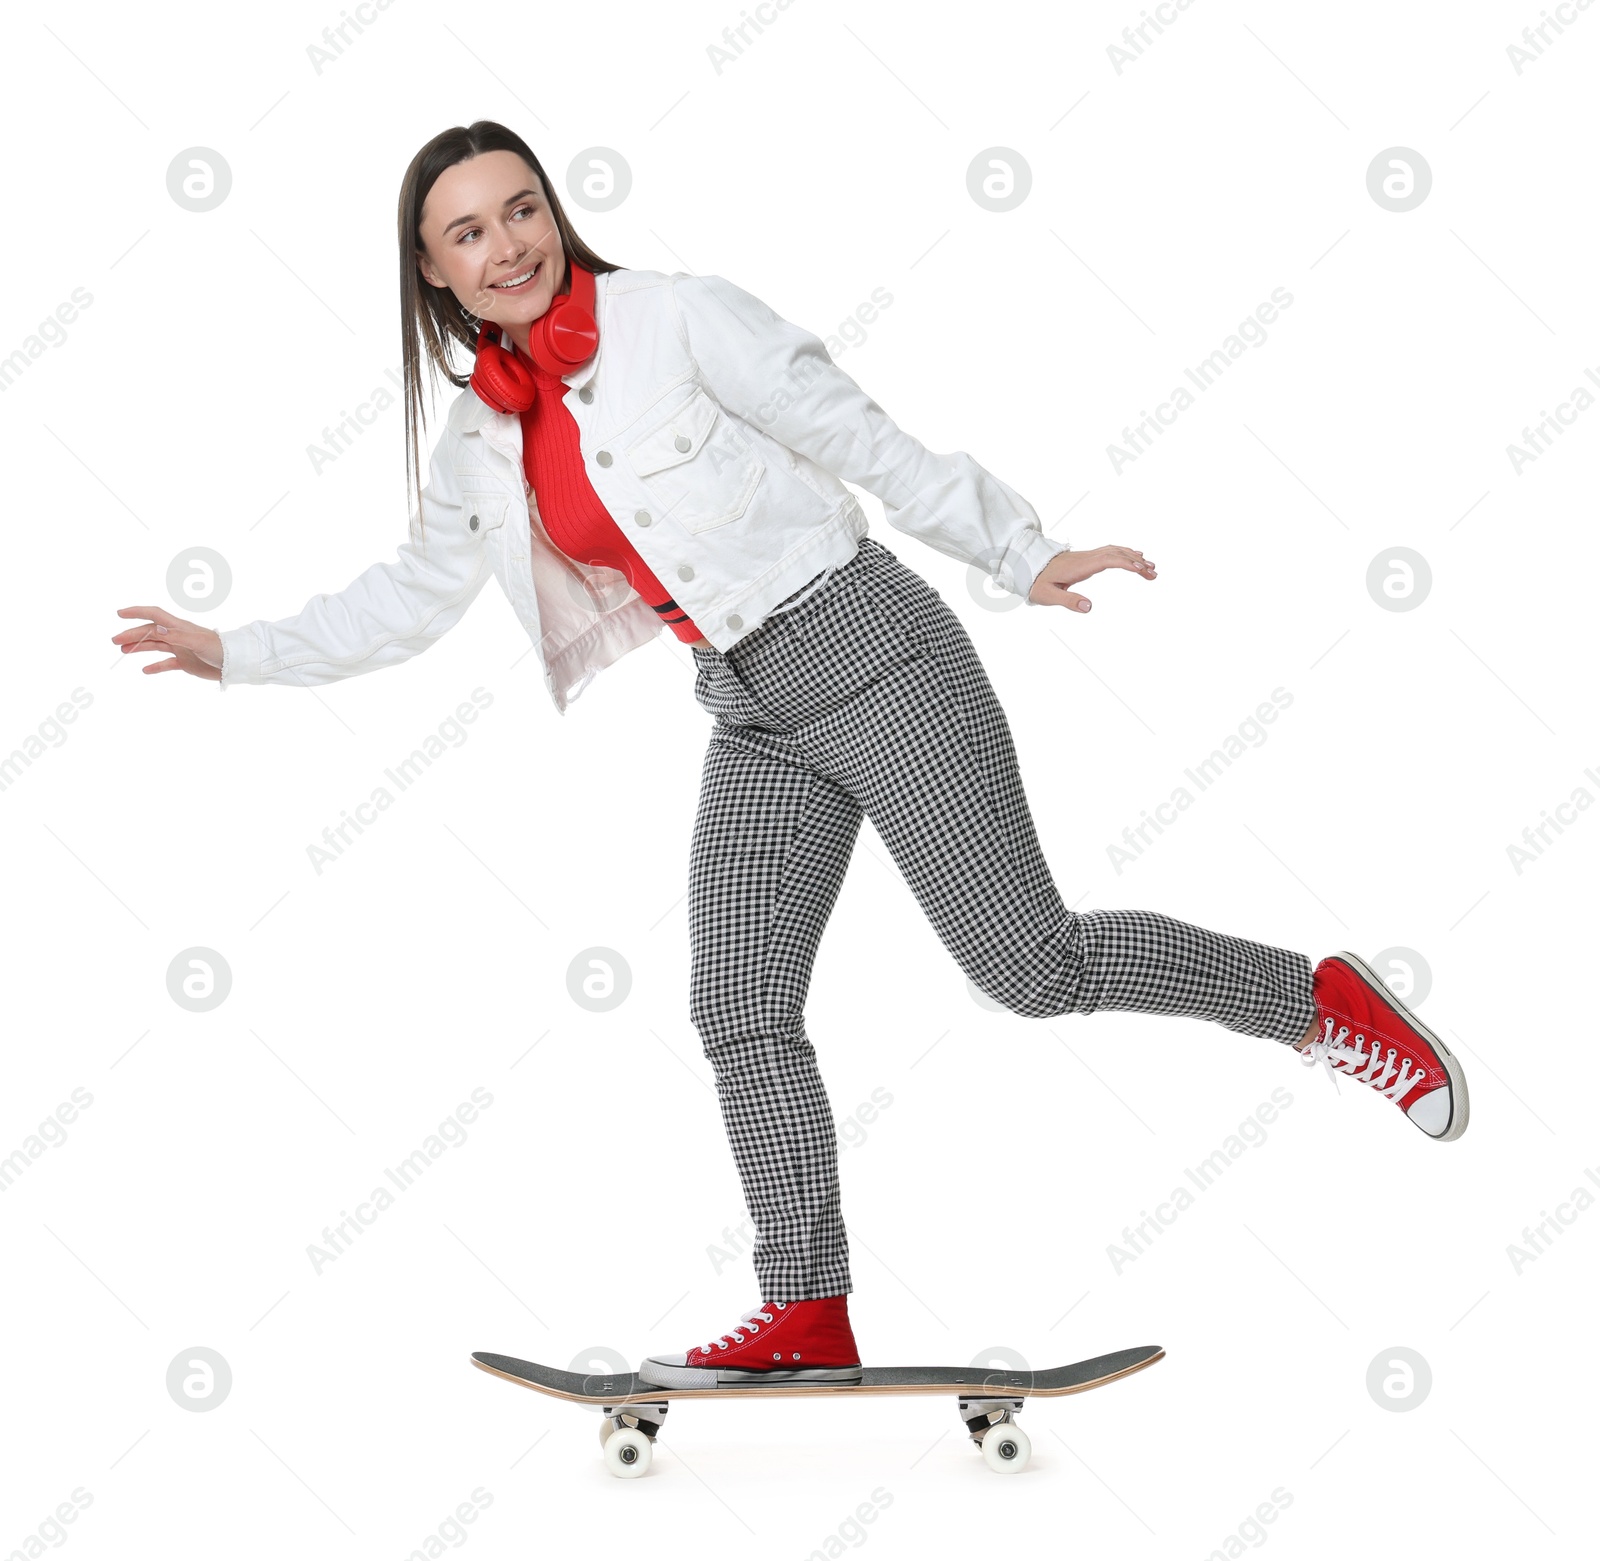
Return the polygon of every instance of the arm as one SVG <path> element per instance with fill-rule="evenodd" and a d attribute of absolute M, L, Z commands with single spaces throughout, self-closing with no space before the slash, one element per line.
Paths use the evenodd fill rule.
<path fill-rule="evenodd" d="M 219 633 L 223 649 L 220 689 L 237 684 L 319 685 L 396 664 L 426 650 L 461 619 L 491 573 L 484 516 L 476 529 L 469 524 L 477 509 L 464 503 L 456 481 L 448 443 L 457 436 L 447 432 L 431 458 L 429 478 L 420 495 L 421 532 L 413 515 L 412 538 L 398 548 L 395 560 L 372 565 L 339 593 L 314 595 L 297 614 L 273 621 L 258 620 Z"/>
<path fill-rule="evenodd" d="M 726 408 L 845 481 L 857 484 L 882 501 L 889 524 L 954 559 L 982 565 L 996 584 L 1027 599 L 1033 582 L 1047 559 L 1067 549 L 1067 544 L 1042 535 L 1036 511 L 1018 494 L 963 452 L 938 455 L 897 426 L 852 378 L 832 363 L 819 337 L 781 318 L 760 300 L 719 276 L 674 275 L 672 279 L 682 334 L 711 394 Z"/>

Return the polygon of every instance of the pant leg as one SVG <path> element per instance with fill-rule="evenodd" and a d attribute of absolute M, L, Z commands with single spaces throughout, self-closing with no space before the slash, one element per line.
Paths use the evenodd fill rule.
<path fill-rule="evenodd" d="M 840 1211 L 836 1144 L 832 1112 L 806 1030 L 803 1011 L 818 942 L 837 898 L 859 828 L 861 809 L 840 785 L 802 766 L 780 738 L 719 719 L 708 746 L 691 849 L 689 904 L 692 959 L 691 1015 L 713 1067 L 721 1110 L 756 1236 L 752 1258 L 763 1300 L 801 1300 L 841 1294 L 851 1289 L 846 1238 Z M 701 700 L 709 707 L 728 692 L 737 704 L 737 684 L 714 657 L 703 657 L 702 684 L 724 682 Z"/>
<path fill-rule="evenodd" d="M 1013 1012 L 1033 1017 L 1122 1009 L 1203 1018 L 1237 1032 L 1292 1044 L 1315 1019 L 1310 961 L 1301 953 L 1210 930 L 1152 911 L 1105 909 L 1076 914 L 1065 907 L 1039 847 L 1007 720 L 961 621 L 931 586 L 874 543 L 854 612 L 879 611 L 899 627 L 916 653 L 857 692 L 844 709 L 799 731 L 803 746 L 855 798 L 873 823 L 939 937 L 973 983 Z M 838 641 L 849 638 L 850 626 L 837 617 L 827 626 Z M 882 635 L 880 623 L 861 632 L 872 639 Z"/>

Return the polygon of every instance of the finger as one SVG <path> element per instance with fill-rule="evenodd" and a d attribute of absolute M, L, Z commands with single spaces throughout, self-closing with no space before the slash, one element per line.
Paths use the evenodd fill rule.
<path fill-rule="evenodd" d="M 130 643 L 147 640 L 158 635 L 163 637 L 197 629 L 197 625 L 162 612 L 159 621 L 143 623 L 132 628 L 126 629 L 111 637 L 111 642 L 125 646 Z M 160 611 L 159 609 L 128 609 L 128 613 L 135 614 L 143 612 Z"/>
<path fill-rule="evenodd" d="M 1092 604 L 1086 597 L 1074 592 L 1063 593 L 1062 604 L 1069 609 L 1086 613 L 1091 610 Z"/>
<path fill-rule="evenodd" d="M 181 668 L 181 663 L 176 657 L 163 662 L 146 665 L 140 669 L 146 674 Z"/>
<path fill-rule="evenodd" d="M 118 609 L 116 615 L 124 617 L 138 617 L 147 619 L 155 623 L 171 626 L 182 625 L 185 621 L 175 617 L 165 609 L 158 606 L 137 606 Z"/>
<path fill-rule="evenodd" d="M 121 649 L 124 654 L 134 654 L 150 652 L 172 653 L 179 655 L 192 655 L 198 658 L 203 632 L 191 633 L 160 628 L 153 635 L 122 645 Z"/>
<path fill-rule="evenodd" d="M 125 637 L 118 637 L 124 651 L 144 649 L 163 649 L 186 644 L 192 637 L 188 632 L 163 625 L 148 625 L 127 632 Z"/>

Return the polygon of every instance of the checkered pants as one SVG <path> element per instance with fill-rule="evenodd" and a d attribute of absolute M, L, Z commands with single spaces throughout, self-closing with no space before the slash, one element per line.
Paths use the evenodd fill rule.
<path fill-rule="evenodd" d="M 803 1015 L 816 949 L 842 884 L 863 814 L 868 816 L 949 953 L 975 986 L 1018 1015 L 1037 1017 L 1120 1009 L 1202 1018 L 1247 1035 L 1293 1043 L 1315 1019 L 1310 961 L 1303 955 L 1139 910 L 1067 911 L 1041 854 L 1004 713 L 960 620 L 930 585 L 869 536 L 850 560 L 809 585 L 727 652 L 696 646 L 696 699 L 715 719 L 704 764 L 690 863 L 691 1015 L 714 1071 L 720 1106 L 756 1234 L 753 1257 L 762 1300 L 796 1300 L 841 1294 L 852 1289 L 840 1205 L 833 1119 Z"/>

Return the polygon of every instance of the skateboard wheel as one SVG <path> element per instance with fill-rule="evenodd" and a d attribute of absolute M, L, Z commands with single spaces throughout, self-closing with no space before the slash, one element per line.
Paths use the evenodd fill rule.
<path fill-rule="evenodd" d="M 1010 1421 L 1001 1421 L 992 1425 L 983 1433 L 980 1445 L 985 1460 L 989 1467 L 1001 1472 L 1016 1472 L 1026 1467 L 1031 1451 L 1031 1441 L 1018 1425 Z"/>
<path fill-rule="evenodd" d="M 604 1444 L 604 1458 L 611 1473 L 621 1478 L 635 1478 L 643 1475 L 649 1468 L 652 1454 L 651 1440 L 641 1431 L 631 1426 L 611 1431 Z"/>

